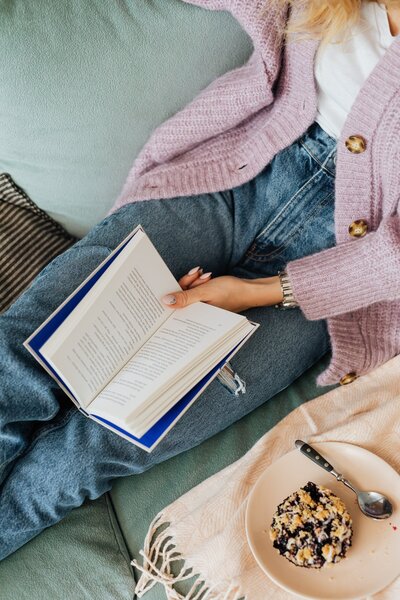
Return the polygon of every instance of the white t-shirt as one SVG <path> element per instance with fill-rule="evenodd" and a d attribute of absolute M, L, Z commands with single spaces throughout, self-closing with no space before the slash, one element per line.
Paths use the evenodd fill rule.
<path fill-rule="evenodd" d="M 327 133 L 334 138 L 339 137 L 346 118 L 357 95 L 365 81 L 394 39 L 391 33 L 388 18 L 385 7 L 375 2 L 362 2 L 362 19 L 354 28 L 350 37 L 341 43 L 330 43 L 319 48 L 316 59 L 315 72 L 318 96 L 318 110 L 316 120 Z"/>

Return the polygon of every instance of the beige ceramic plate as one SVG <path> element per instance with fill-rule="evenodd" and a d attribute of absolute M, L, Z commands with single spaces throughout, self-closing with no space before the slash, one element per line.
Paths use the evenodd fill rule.
<path fill-rule="evenodd" d="M 315 600 L 357 600 L 378 592 L 394 580 L 400 573 L 400 476 L 383 460 L 366 450 L 350 444 L 335 442 L 326 442 L 313 445 L 335 468 L 361 489 L 378 491 L 388 496 L 393 503 L 394 512 L 391 518 L 383 521 L 375 521 L 366 517 L 359 511 L 354 494 L 329 474 L 306 458 L 297 450 L 288 453 L 271 465 L 258 480 L 249 498 L 246 515 L 246 528 L 249 545 L 259 565 L 272 580 L 286 590 L 300 597 Z M 337 564 L 317 570 L 297 567 L 279 555 L 272 545 L 268 532 L 276 508 L 288 495 L 309 481 L 328 487 L 344 501 L 353 520 L 353 543 L 346 558 Z"/>

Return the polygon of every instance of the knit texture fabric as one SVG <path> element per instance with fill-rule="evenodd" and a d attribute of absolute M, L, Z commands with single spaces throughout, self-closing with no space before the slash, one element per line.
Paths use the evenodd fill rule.
<path fill-rule="evenodd" d="M 288 264 L 288 271 L 295 296 L 306 317 L 311 320 L 328 319 L 333 354 L 330 366 L 318 379 L 320 386 L 335 383 L 349 371 L 361 375 L 400 353 L 400 179 L 398 172 L 400 152 L 400 37 L 398 35 L 365 83 L 354 103 L 338 141 L 335 209 L 336 247 Z M 283 30 L 289 14 L 287 6 L 274 0 L 185 0 L 210 10 L 228 10 L 236 17 L 253 41 L 254 51 L 247 64 L 217 79 L 185 108 L 156 129 L 134 163 L 114 210 L 129 202 L 215 192 L 233 188 L 255 177 L 276 154 L 299 138 L 316 118 L 317 97 L 314 76 L 314 58 L 319 42 L 312 40 L 293 40 L 284 44 Z M 344 143 L 350 135 L 359 135 L 366 139 L 366 150 L 358 155 L 349 152 Z M 350 237 L 348 227 L 356 219 L 364 219 L 368 224 L 368 235 L 358 239 Z"/>

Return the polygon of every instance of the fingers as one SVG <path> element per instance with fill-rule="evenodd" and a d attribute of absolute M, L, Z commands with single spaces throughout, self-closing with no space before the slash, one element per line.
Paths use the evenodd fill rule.
<path fill-rule="evenodd" d="M 202 300 L 203 299 L 202 294 L 201 286 L 198 286 L 192 289 L 183 290 L 182 292 L 176 292 L 172 294 L 165 295 L 162 299 L 163 303 L 171 308 L 183 308 L 189 305 Z"/>
<path fill-rule="evenodd" d="M 210 272 L 203 274 L 203 269 L 199 266 L 192 269 L 179 280 L 179 284 L 184 290 L 189 289 L 196 286 L 206 282 L 211 278 L 212 273 Z"/>
<path fill-rule="evenodd" d="M 179 285 L 184 289 L 186 289 L 202 275 L 203 271 L 200 266 L 197 266 L 190 270 L 189 272 L 179 279 Z"/>
<path fill-rule="evenodd" d="M 211 272 L 207 272 L 209 273 L 202 274 L 192 283 L 187 287 L 190 289 L 201 285 L 207 282 L 211 279 L 212 274 Z"/>
<path fill-rule="evenodd" d="M 200 266 L 193 268 L 178 281 L 183 291 L 167 295 L 162 298 L 163 303 L 172 308 L 182 308 L 196 302 L 200 301 L 204 299 L 198 288 L 211 279 L 212 273 L 208 272 L 204 274 Z"/>

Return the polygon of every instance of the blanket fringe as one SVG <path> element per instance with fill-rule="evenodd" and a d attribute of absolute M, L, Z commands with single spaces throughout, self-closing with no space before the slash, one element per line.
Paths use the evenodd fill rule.
<path fill-rule="evenodd" d="M 192 567 L 186 567 L 182 556 L 177 550 L 168 529 L 170 523 L 163 521 L 163 516 L 161 512 L 152 522 L 144 542 L 144 548 L 139 552 L 143 559 L 142 564 L 135 560 L 130 563 L 140 571 L 141 575 L 136 585 L 135 593 L 139 599 L 159 582 L 164 588 L 167 600 L 241 600 L 243 596 L 236 585 L 232 583 L 224 592 L 215 591 L 216 586 L 208 586 L 205 581 L 199 575 L 194 573 Z M 197 577 L 187 594 L 183 596 L 173 586 L 178 583 L 192 578 Z M 176 575 L 172 573 L 172 567 L 180 562 L 182 563 Z"/>

